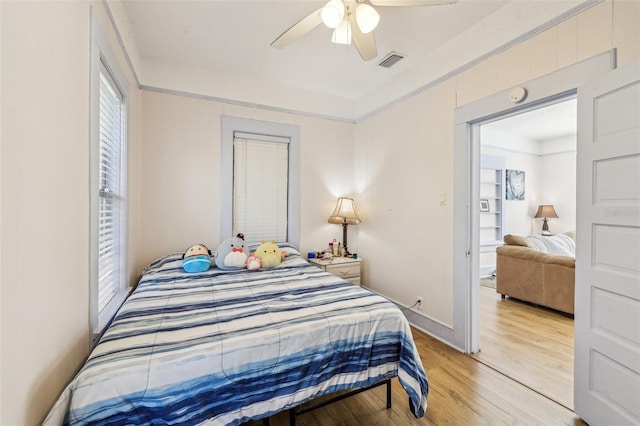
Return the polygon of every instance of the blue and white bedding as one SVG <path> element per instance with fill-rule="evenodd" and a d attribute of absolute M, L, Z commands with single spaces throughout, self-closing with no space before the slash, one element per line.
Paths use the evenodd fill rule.
<path fill-rule="evenodd" d="M 368 386 L 396 375 L 408 395 L 413 415 L 422 417 L 427 407 L 428 383 L 406 319 L 397 307 L 382 297 L 323 271 L 307 263 L 294 248 L 282 245 L 289 255 L 277 268 L 258 271 L 223 271 L 214 267 L 203 273 L 187 274 L 182 270 L 181 254 L 169 255 L 151 264 L 146 270 L 136 290 L 125 303 L 79 373 L 66 388 L 45 420 L 45 424 L 235 424 L 266 417 L 322 395 L 340 390 Z"/>

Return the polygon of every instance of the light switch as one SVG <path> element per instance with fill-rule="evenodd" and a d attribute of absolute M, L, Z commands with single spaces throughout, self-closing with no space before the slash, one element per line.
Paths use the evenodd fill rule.
<path fill-rule="evenodd" d="M 440 193 L 439 198 L 439 204 L 442 205 L 446 205 L 446 193 L 442 192 L 444 193 Z"/>

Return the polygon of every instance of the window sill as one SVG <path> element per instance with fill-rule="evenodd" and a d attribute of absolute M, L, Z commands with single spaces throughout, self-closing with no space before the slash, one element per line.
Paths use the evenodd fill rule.
<path fill-rule="evenodd" d="M 92 344 L 92 348 L 95 347 L 105 331 L 112 321 L 118 311 L 131 292 L 132 288 L 128 288 L 122 290 L 114 296 L 114 297 L 99 315 L 97 326 L 93 329 Z"/>

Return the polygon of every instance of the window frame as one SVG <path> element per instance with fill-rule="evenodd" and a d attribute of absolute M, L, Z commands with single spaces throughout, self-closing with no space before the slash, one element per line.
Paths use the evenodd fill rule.
<path fill-rule="evenodd" d="M 89 262 L 89 316 L 92 346 L 96 344 L 98 339 L 109 324 L 128 295 L 130 288 L 128 281 L 128 244 L 127 219 L 128 213 L 127 202 L 128 198 L 127 171 L 128 167 L 127 154 L 128 125 L 127 120 L 129 108 L 129 89 L 128 82 L 110 45 L 107 37 L 94 12 L 92 12 L 91 25 L 92 42 L 91 47 L 90 82 L 90 155 L 89 174 L 90 213 Z M 109 82 L 122 98 L 122 129 L 120 172 L 119 222 L 118 279 L 115 295 L 101 311 L 99 311 L 99 255 L 98 248 L 99 240 L 100 166 L 100 73 L 105 74 Z"/>
<path fill-rule="evenodd" d="M 234 137 L 235 133 L 243 133 L 289 139 L 289 158 L 288 171 L 289 175 L 287 221 L 287 241 L 298 248 L 300 240 L 300 126 L 261 121 L 229 116 L 221 116 L 221 167 L 220 216 L 221 220 L 220 237 L 221 241 L 232 236 L 233 216 L 233 171 Z"/>

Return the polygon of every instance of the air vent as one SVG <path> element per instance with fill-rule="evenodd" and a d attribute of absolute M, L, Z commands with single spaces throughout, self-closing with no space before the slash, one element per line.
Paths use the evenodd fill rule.
<path fill-rule="evenodd" d="M 389 68 L 394 65 L 398 62 L 405 57 L 405 56 L 398 53 L 394 51 L 394 52 L 389 53 L 382 61 L 377 64 L 382 67 Z"/>

